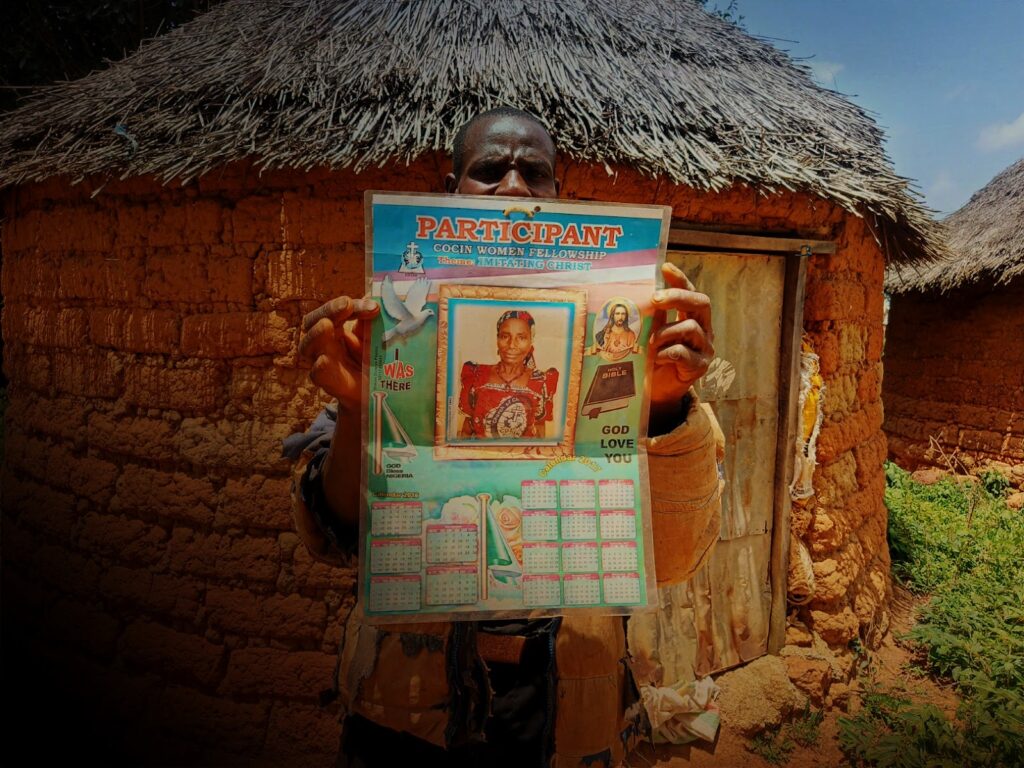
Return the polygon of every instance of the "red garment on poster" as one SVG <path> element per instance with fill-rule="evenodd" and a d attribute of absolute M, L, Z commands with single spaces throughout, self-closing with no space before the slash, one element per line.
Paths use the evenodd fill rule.
<path fill-rule="evenodd" d="M 552 367 L 543 372 L 536 369 L 531 369 L 525 386 L 505 383 L 488 383 L 495 366 L 468 362 L 463 365 L 460 378 L 459 410 L 468 417 L 469 436 L 480 438 L 504 438 L 537 437 L 537 425 L 553 420 L 553 400 L 558 380 L 558 371 Z"/>

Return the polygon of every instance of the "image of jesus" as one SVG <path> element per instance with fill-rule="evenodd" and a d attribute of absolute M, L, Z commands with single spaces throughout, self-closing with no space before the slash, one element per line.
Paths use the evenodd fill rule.
<path fill-rule="evenodd" d="M 459 411 L 463 414 L 459 434 L 463 438 L 498 439 L 545 438 L 546 424 L 553 419 L 553 405 L 560 373 L 553 367 L 543 371 L 537 368 L 534 356 L 535 319 L 526 310 L 509 310 L 499 316 L 496 326 L 497 361 L 494 365 L 469 362 L 463 364 L 460 377 Z"/>
<path fill-rule="evenodd" d="M 607 315 L 607 321 L 604 327 L 595 333 L 594 337 L 595 345 L 590 349 L 591 354 L 598 354 L 604 359 L 610 361 L 620 360 L 633 353 L 638 352 L 637 335 L 630 327 L 630 308 L 624 303 L 615 303 L 610 306 Z"/>

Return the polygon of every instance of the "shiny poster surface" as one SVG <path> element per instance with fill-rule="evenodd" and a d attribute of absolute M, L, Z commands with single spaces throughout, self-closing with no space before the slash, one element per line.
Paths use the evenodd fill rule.
<path fill-rule="evenodd" d="M 549 200 L 367 192 L 367 292 L 382 306 L 364 344 L 360 588 L 364 616 L 370 622 L 544 616 L 580 611 L 623 614 L 649 607 L 655 598 L 646 456 L 642 439 L 646 429 L 650 366 L 647 345 L 654 312 L 650 302 L 664 257 L 670 211 L 666 207 Z"/>

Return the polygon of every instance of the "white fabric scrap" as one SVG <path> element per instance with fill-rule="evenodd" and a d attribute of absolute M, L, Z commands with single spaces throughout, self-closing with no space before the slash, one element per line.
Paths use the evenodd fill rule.
<path fill-rule="evenodd" d="M 796 438 L 794 476 L 789 488 L 792 501 L 800 501 L 811 497 L 814 493 L 812 480 L 816 464 L 816 445 L 823 420 L 823 404 L 825 389 L 823 382 L 819 384 L 820 389 L 817 394 L 814 420 L 808 439 L 804 439 L 808 426 L 804 421 L 804 409 L 807 399 L 812 393 L 815 378 L 820 379 L 819 373 L 820 367 L 819 356 L 806 347 L 801 351 L 800 372 L 800 388 L 798 400 L 799 432 Z"/>
<path fill-rule="evenodd" d="M 640 692 L 650 722 L 653 743 L 684 744 L 698 739 L 709 742 L 714 741 L 720 722 L 716 701 L 721 690 L 709 675 L 699 680 L 680 684 L 673 687 L 642 686 Z"/>

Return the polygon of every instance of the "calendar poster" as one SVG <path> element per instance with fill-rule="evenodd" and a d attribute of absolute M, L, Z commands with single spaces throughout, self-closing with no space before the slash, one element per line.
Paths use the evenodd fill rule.
<path fill-rule="evenodd" d="M 360 596 L 367 622 L 536 617 L 587 611 L 619 615 L 650 608 L 656 599 L 646 455 L 644 451 L 651 370 L 648 342 L 655 316 L 650 297 L 659 286 L 670 212 L 666 207 L 551 200 L 371 192 L 366 195 L 368 292 L 382 308 L 364 339 Z"/>

